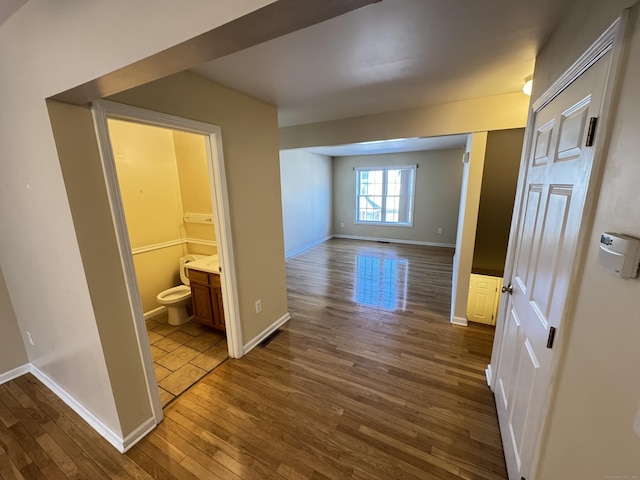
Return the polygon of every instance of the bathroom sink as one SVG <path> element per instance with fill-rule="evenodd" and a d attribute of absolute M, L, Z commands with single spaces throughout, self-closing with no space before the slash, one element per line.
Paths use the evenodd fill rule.
<path fill-rule="evenodd" d="M 187 263 L 187 268 L 190 269 L 197 270 L 210 273 L 219 273 L 219 264 L 218 255 L 212 255 Z"/>

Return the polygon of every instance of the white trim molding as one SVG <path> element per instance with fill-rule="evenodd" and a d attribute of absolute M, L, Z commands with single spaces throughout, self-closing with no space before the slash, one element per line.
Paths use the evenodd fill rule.
<path fill-rule="evenodd" d="M 306 245 L 302 247 L 285 254 L 285 259 L 288 259 L 300 254 L 312 248 L 333 238 L 333 234 L 326 237 Z"/>
<path fill-rule="evenodd" d="M 199 245 L 217 247 L 217 242 L 212 240 L 207 240 L 192 238 L 186 238 L 183 243 L 189 243 Z"/>
<path fill-rule="evenodd" d="M 29 364 L 29 372 L 33 375 L 48 388 L 104 438 L 115 448 L 121 453 L 124 453 L 148 433 L 156 427 L 156 422 L 153 416 L 147 419 L 130 434 L 124 439 L 122 435 L 115 432 L 62 388 L 39 368 L 32 364 Z"/>
<path fill-rule="evenodd" d="M 492 382 L 491 384 L 492 378 L 492 368 L 490 363 L 485 370 L 485 373 L 487 381 L 487 385 L 491 388 Z"/>
<path fill-rule="evenodd" d="M 183 239 L 178 239 L 169 241 L 153 244 L 141 247 L 132 248 L 132 255 L 136 255 L 149 252 L 171 247 L 176 246 L 182 245 L 187 242 Z"/>
<path fill-rule="evenodd" d="M 132 255 L 136 255 L 149 252 L 180 245 L 185 245 L 189 243 L 200 245 L 208 246 L 217 247 L 217 242 L 212 240 L 207 240 L 192 238 L 182 238 L 178 239 L 149 245 L 141 247 L 132 248 Z"/>
<path fill-rule="evenodd" d="M 244 345 L 244 353 L 245 355 L 266 338 L 287 322 L 291 318 L 288 312 L 266 329 Z"/>
<path fill-rule="evenodd" d="M 0 385 L 1 385 L 30 372 L 30 364 L 25 364 L 18 367 L 12 369 L 7 372 L 0 374 Z"/>
<path fill-rule="evenodd" d="M 450 248 L 455 248 L 455 244 L 447 243 L 430 242 L 409 240 L 395 239 L 386 238 L 378 237 L 370 237 L 351 235 L 338 234 L 334 234 L 332 238 L 339 238 L 348 239 L 369 241 L 384 242 L 404 244 L 428 246 Z"/>
<path fill-rule="evenodd" d="M 468 326 L 468 319 L 466 318 L 461 317 L 453 316 L 450 321 L 451 324 L 462 326 Z"/>
<path fill-rule="evenodd" d="M 159 307 L 144 313 L 144 319 L 147 320 L 156 317 L 164 313 L 169 309 L 165 306 L 159 306 Z"/>

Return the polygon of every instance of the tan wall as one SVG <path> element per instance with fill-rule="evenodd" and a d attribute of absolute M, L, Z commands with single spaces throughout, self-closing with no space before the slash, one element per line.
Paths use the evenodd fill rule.
<path fill-rule="evenodd" d="M 99 351 L 104 357 L 111 385 L 104 386 L 98 394 L 114 398 L 120 424 L 114 429 L 125 436 L 151 417 L 149 399 L 128 296 L 104 179 L 91 112 L 89 108 L 48 101 L 48 106 L 57 148 L 83 264 L 100 341 Z M 73 337 L 82 333 L 69 329 L 63 334 Z"/>
<path fill-rule="evenodd" d="M 184 213 L 196 213 L 212 215 L 211 197 L 205 136 L 118 120 L 108 119 L 109 129 L 120 188 L 135 265 L 139 291 L 144 312 L 149 312 L 159 307 L 156 298 L 158 293 L 181 283 L 179 275 L 179 258 L 186 253 L 213 254 L 217 252 L 216 246 L 202 244 L 197 241 L 215 242 L 215 229 L 213 223 L 206 225 L 183 222 Z M 159 246 L 164 243 L 177 241 L 186 243 L 169 246 Z M 153 247 L 152 251 L 135 251 L 146 247 Z"/>
<path fill-rule="evenodd" d="M 640 474 L 640 385 L 638 379 L 640 324 L 638 301 L 640 294 L 640 281 L 618 279 L 608 274 L 596 264 L 600 233 L 604 231 L 621 232 L 640 237 L 640 207 L 638 193 L 640 139 L 638 135 L 640 94 L 637 87 L 640 82 L 640 22 L 635 15 L 631 21 L 632 34 L 629 39 L 628 61 L 623 78 L 601 189 L 581 280 L 577 284 L 577 307 L 572 319 L 564 323 L 568 327 L 551 414 L 547 420 L 549 428 L 543 440 L 541 465 L 537 478 L 541 480 L 554 480 L 560 478 L 632 478 Z M 544 80 L 535 88 L 538 95 L 543 89 L 542 83 L 549 83 L 576 59 L 589 44 L 594 41 L 629 1 L 606 1 L 589 0 L 577 3 L 550 39 L 536 63 L 536 77 Z"/>
<path fill-rule="evenodd" d="M 471 275 L 481 189 L 488 134 L 487 132 L 477 132 L 469 136 L 466 150 L 469 154 L 469 161 L 466 172 L 463 176 L 463 182 L 460 197 L 460 207 L 458 215 L 458 222 L 456 242 L 456 251 L 454 255 L 452 285 L 452 304 L 451 319 L 454 323 L 467 324 L 466 313 L 469 293 L 470 275 Z"/>
<path fill-rule="evenodd" d="M 287 313 L 286 286 L 280 189 L 277 114 L 275 107 L 189 73 L 185 72 L 122 93 L 109 98 L 114 101 L 175 115 L 221 126 L 230 206 L 230 221 L 233 239 L 243 339 L 245 344 Z M 263 311 L 256 315 L 254 302 L 262 298 Z"/>
<path fill-rule="evenodd" d="M 0 335 L 0 375 L 22 365 L 28 363 L 27 355 L 21 334 L 13 308 L 11 303 L 2 271 L 0 269 L 0 330 L 2 333 Z"/>
<path fill-rule="evenodd" d="M 461 181 L 463 149 L 445 150 L 358 156 L 334 157 L 333 178 L 334 191 L 333 208 L 333 233 L 358 236 L 454 245 L 455 244 Z M 418 165 L 416 172 L 415 206 L 413 227 L 375 226 L 355 224 L 355 181 L 353 168 L 357 167 L 380 166 L 392 166 L 394 165 Z M 444 230 L 442 234 L 437 233 L 438 226 Z M 339 225 L 344 222 L 344 228 Z"/>
<path fill-rule="evenodd" d="M 333 161 L 331 157 L 308 152 L 301 150 L 287 150 L 280 152 L 280 173 L 282 189 L 283 225 L 285 252 L 289 255 L 325 239 L 332 234 L 332 165 Z"/>
<path fill-rule="evenodd" d="M 179 274 L 179 260 L 187 251 L 187 245 L 181 244 L 155 250 L 137 253 L 133 257 L 137 280 L 138 288 L 143 309 L 143 312 L 147 313 L 161 306 L 157 302 L 156 298 L 159 293 L 167 289 L 182 284 Z"/>
<path fill-rule="evenodd" d="M 72 397 L 115 431 L 119 429 L 121 409 L 136 410 L 136 399 L 132 395 L 127 405 L 115 407 L 84 267 L 76 234 L 46 105 L 44 99 L 170 47 L 272 2 L 272 0 L 252 0 L 240 2 L 204 2 L 197 0 L 164 3 L 161 9 L 153 9 L 153 21 L 149 21 L 149 3 L 124 0 L 104 2 L 50 2 L 46 0 L 31 0 L 0 26 L 0 176 L 4 185 L 0 192 L 0 261 L 12 303 L 22 331 L 31 331 L 36 345 L 29 350 L 29 359 Z M 129 357 L 131 331 L 119 331 L 121 342 L 113 348 L 125 359 Z M 24 271 L 38 272 L 36 276 L 25 276 Z M 131 365 L 121 365 L 125 372 L 131 370 Z M 39 34 L 33 35 L 35 24 Z M 35 290 L 38 302 L 32 299 Z"/>
<path fill-rule="evenodd" d="M 183 239 L 183 208 L 172 131 L 167 129 L 117 120 L 109 119 L 109 129 L 130 241 L 133 249 L 149 246 L 164 242 L 179 240 Z"/>
<path fill-rule="evenodd" d="M 280 149 L 300 148 L 316 146 L 337 145 L 367 141 L 400 138 L 437 136 L 525 127 L 527 119 L 529 98 L 523 92 L 417 108 L 316 123 L 280 128 Z"/>
<path fill-rule="evenodd" d="M 205 137 L 185 132 L 173 131 L 173 140 L 178 171 L 183 209 L 185 213 L 209 214 L 213 220 L 213 209 Z M 185 238 L 197 240 L 188 244 L 188 253 L 211 255 L 217 253 L 217 246 L 198 243 L 197 239 L 206 243 L 216 241 L 215 227 L 213 221 L 210 225 L 185 222 L 184 227 Z"/>
<path fill-rule="evenodd" d="M 524 129 L 511 129 L 488 133 L 487 144 L 484 165 L 472 269 L 473 273 L 503 277 L 510 228 L 524 137 Z"/>

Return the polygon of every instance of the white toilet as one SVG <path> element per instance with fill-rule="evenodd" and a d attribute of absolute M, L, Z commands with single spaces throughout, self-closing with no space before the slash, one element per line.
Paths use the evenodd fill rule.
<path fill-rule="evenodd" d="M 168 323 L 171 325 L 182 325 L 190 320 L 186 307 L 191 298 L 191 293 L 186 265 L 192 261 L 205 257 L 205 255 L 187 254 L 180 258 L 179 267 L 180 278 L 183 284 L 160 292 L 157 296 L 157 302 L 162 305 L 166 306 L 168 310 Z"/>

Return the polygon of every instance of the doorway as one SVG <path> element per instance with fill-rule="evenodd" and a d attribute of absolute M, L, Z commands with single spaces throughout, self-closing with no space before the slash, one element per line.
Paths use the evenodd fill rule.
<path fill-rule="evenodd" d="M 219 361 L 223 353 L 235 358 L 242 356 L 241 332 L 237 316 L 238 306 L 230 229 L 228 223 L 228 205 L 220 129 L 216 126 L 106 101 L 98 101 L 92 106 L 114 223 L 116 227 L 121 258 L 126 276 L 126 283 L 149 390 L 157 420 L 161 415 L 161 410 L 186 383 L 193 384 Z M 192 321 L 177 328 L 164 322 L 163 313 L 153 299 L 159 278 L 174 285 L 178 283 L 178 267 L 181 254 L 188 253 L 207 255 L 217 254 L 223 309 L 226 321 L 226 345 L 221 335 L 214 335 Z M 155 172 L 140 171 L 145 162 L 134 165 L 127 165 L 144 139 L 155 145 L 146 164 L 155 165 Z M 205 162 L 194 171 L 193 164 L 179 167 L 176 159 L 180 154 L 177 147 L 188 150 L 198 144 Z M 172 231 L 174 238 L 163 242 L 151 240 L 152 230 Z M 185 212 L 184 206 L 208 201 L 210 212 Z M 137 139 L 135 144 L 114 146 L 113 139 L 122 140 L 128 137 Z M 156 261 L 135 260 L 136 255 L 156 256 Z M 131 175 L 126 186 L 119 184 L 120 175 Z M 214 345 L 213 358 L 201 355 Z M 206 193 L 194 192 L 196 185 L 209 189 Z M 160 186 L 150 182 L 148 177 L 159 177 Z M 173 152 L 161 147 L 163 140 L 166 145 L 173 144 Z M 199 336 L 209 337 L 209 347 Z M 173 164 L 165 160 L 172 154 L 174 158 Z M 173 219 L 173 225 L 167 225 L 166 218 Z M 188 198 L 180 194 L 182 185 Z M 165 352 L 167 357 L 163 363 L 160 358 Z M 147 278 L 153 279 L 149 285 L 144 282 Z M 134 225 L 142 217 L 141 225 Z"/>

